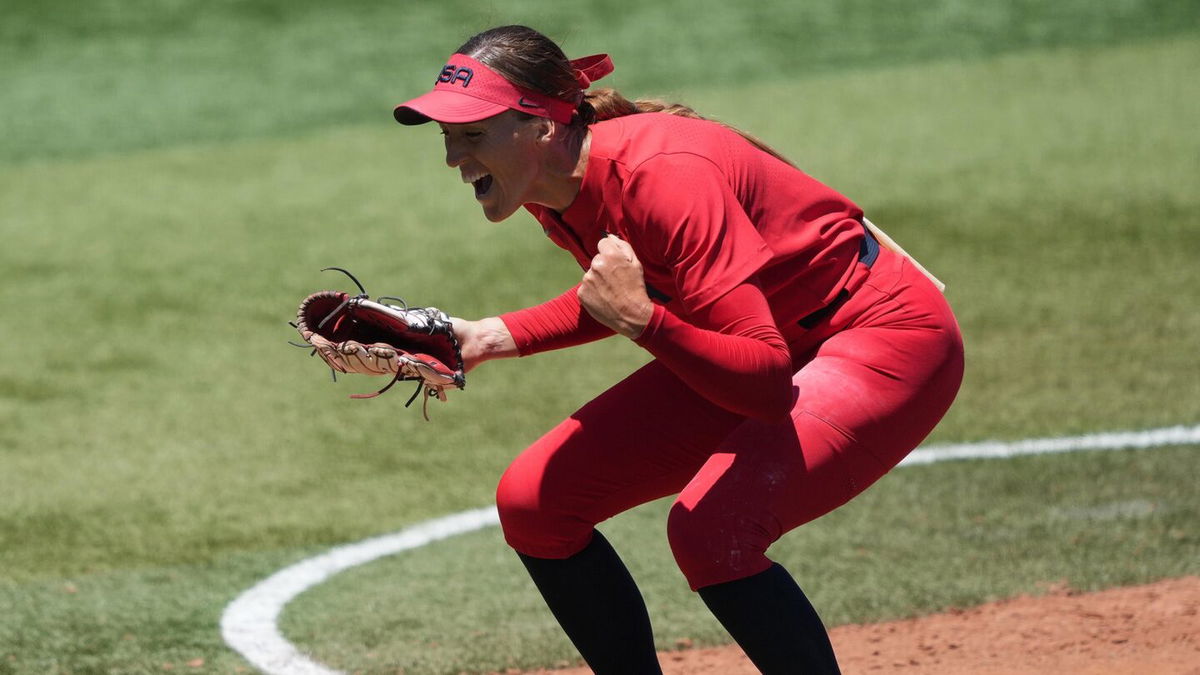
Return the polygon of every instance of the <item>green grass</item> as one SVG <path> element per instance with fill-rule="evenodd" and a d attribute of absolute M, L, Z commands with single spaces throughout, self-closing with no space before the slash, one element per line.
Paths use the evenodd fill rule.
<path fill-rule="evenodd" d="M 1200 23 L 1200 4 L 1173 0 L 1060 0 L 1051 4 L 1034 0 L 860 0 L 752 3 L 682 0 L 641 3 L 617 0 L 582 3 L 512 0 L 502 3 L 471 0 L 384 2 L 361 0 L 333 3 L 310 0 L 215 0 L 198 4 L 177 0 L 46 0 L 8 4 L 0 30 L 0 78 L 6 115 L 0 122 L 0 161 L 84 156 L 96 153 L 263 136 L 289 137 L 305 130 L 349 123 L 389 123 L 389 108 L 429 86 L 443 59 L 472 33 L 500 23 L 528 23 L 559 39 L 571 56 L 608 50 L 619 68 L 608 83 L 644 95 L 755 81 L 779 83 L 815 73 L 934 59 L 975 59 L 1014 50 L 1067 45 L 1098 45 L 1194 30 Z"/>
<path fill-rule="evenodd" d="M 1099 453 L 998 462 L 975 461 L 899 470 L 849 505 L 787 537 L 773 549 L 773 557 L 793 571 L 829 625 L 899 618 L 1024 593 L 1038 594 L 1063 583 L 1078 589 L 1098 589 L 1196 572 L 1200 535 L 1194 523 L 1197 505 L 1192 478 L 1179 472 L 1180 465 L 1195 464 L 1194 448 L 1145 452 Z M 282 628 L 322 662 L 350 672 L 452 673 L 523 668 L 578 659 L 496 529 L 457 538 L 353 570 L 299 597 L 284 613 Z M 676 570 L 664 536 L 667 500 L 622 515 L 602 528 L 626 558 L 646 597 L 660 648 L 673 648 L 684 637 L 699 647 L 726 643 L 729 639 Z"/>
<path fill-rule="evenodd" d="M 400 293 L 471 317 L 534 303 L 575 282 L 579 270 L 523 216 L 498 226 L 483 221 L 466 188 L 440 162 L 440 140 L 432 129 L 404 130 L 387 121 L 387 106 L 423 76 L 393 73 L 392 62 L 435 59 L 475 26 L 433 21 L 434 6 L 416 6 L 399 27 L 382 5 L 254 4 L 27 3 L 6 15 L 0 45 L 6 115 L 0 157 L 0 298 L 10 310 L 0 330 L 0 566 L 0 673 L 144 673 L 202 658 L 209 673 L 247 666 L 221 642 L 216 621 L 232 597 L 282 566 L 337 545 L 491 501 L 494 483 L 512 455 L 558 419 L 645 360 L 645 353 L 620 340 L 481 368 L 449 404 L 432 403 L 428 425 L 399 393 L 366 403 L 345 398 L 373 384 L 351 378 L 332 385 L 317 363 L 284 343 L 295 334 L 285 323 L 303 293 L 344 279 L 318 270 L 331 264 L 352 268 L 373 294 Z M 917 12 L 859 16 L 866 3 L 804 5 L 814 38 L 793 49 L 768 32 L 734 56 L 714 55 L 712 81 L 692 62 L 649 58 L 633 47 L 676 55 L 716 33 L 761 29 L 751 10 L 723 9 L 723 21 L 650 39 L 652 7 L 629 9 L 609 34 L 568 27 L 569 12 L 555 5 L 538 23 L 567 32 L 574 53 L 611 48 L 632 94 L 669 93 L 761 136 L 850 197 L 945 280 L 968 341 L 968 374 L 961 397 L 932 440 L 1008 439 L 1199 422 L 1200 415 L 1197 193 L 1200 135 L 1194 123 L 1200 36 L 1171 34 L 1196 9 L 1189 3 L 1063 4 L 1040 22 L 1038 5 L 943 3 L 935 19 Z M 906 615 L 1028 591 L 1061 580 L 1090 589 L 1198 572 L 1197 447 L 936 466 L 900 470 L 845 509 L 784 539 L 776 553 L 801 579 L 830 622 Z M 445 672 L 557 661 L 570 653 L 494 529 L 352 570 L 297 600 L 284 615 L 284 632 L 337 666 L 374 671 Z M 615 519 L 606 529 L 645 585 L 663 647 L 684 636 L 705 644 L 724 640 L 666 556 L 660 503 Z M 914 33 L 855 54 L 828 30 L 841 18 L 863 33 Z M 766 55 L 805 67 L 781 80 L 748 67 Z M 88 116 L 65 106 L 67 91 L 95 104 Z M 491 24 L 490 10 L 467 8 L 468 18 Z M 375 64 L 349 77 L 353 58 Z M 669 82 L 663 62 L 683 68 Z M 253 36 L 259 51 L 235 51 Z M 932 31 L 908 31 L 921 17 Z"/>

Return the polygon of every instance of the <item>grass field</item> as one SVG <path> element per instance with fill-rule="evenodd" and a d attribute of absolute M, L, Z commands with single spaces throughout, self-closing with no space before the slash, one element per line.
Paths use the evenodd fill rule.
<path fill-rule="evenodd" d="M 546 428 L 647 358 L 619 339 L 520 362 L 487 364 L 426 423 L 396 395 L 364 403 L 346 397 L 371 385 L 348 378 L 337 384 L 295 348 L 286 322 L 303 293 L 341 280 L 317 272 L 328 264 L 352 268 L 373 294 L 403 294 L 471 317 L 529 305 L 575 282 L 579 270 L 523 217 L 487 224 L 455 174 L 442 166 L 434 130 L 396 128 L 389 105 L 423 88 L 445 54 L 477 27 L 522 20 L 562 38 L 569 53 L 613 52 L 616 84 L 631 95 L 668 95 L 755 133 L 849 196 L 947 282 L 968 343 L 968 375 L 960 398 L 931 442 L 1007 439 L 1200 423 L 1200 265 L 1200 131 L 1193 120 L 1200 100 L 1200 4 L 1169 2 L 993 2 L 816 2 L 744 9 L 713 3 L 594 2 L 583 16 L 561 4 L 526 0 L 509 5 L 276 2 L 56 2 L 9 7 L 0 30 L 0 234 L 0 294 L 9 310 L 0 332 L 0 531 L 0 673 L 232 672 L 249 666 L 220 641 L 221 610 L 242 591 L 281 567 L 337 545 L 491 502 L 495 481 L 511 457 Z M 1189 448 L 950 463 L 899 470 L 847 507 L 785 538 L 772 553 L 793 570 L 831 624 L 909 615 L 1042 589 L 1052 582 L 1093 589 L 1200 572 L 1200 454 Z M 554 663 L 571 652 L 497 532 L 489 529 L 355 569 L 298 598 L 282 617 L 283 634 L 336 668 L 374 673 L 452 673 Z M 727 640 L 675 571 L 663 538 L 663 504 L 649 504 L 605 526 L 645 589 L 662 647 L 684 636 L 706 645 Z M 426 242 L 418 251 L 391 246 L 398 237 Z"/>

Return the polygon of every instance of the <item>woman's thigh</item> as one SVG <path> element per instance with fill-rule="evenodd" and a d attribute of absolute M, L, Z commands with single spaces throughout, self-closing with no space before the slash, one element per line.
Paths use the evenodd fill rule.
<path fill-rule="evenodd" d="M 683 505 L 697 505 L 702 500 L 743 505 L 741 511 L 768 507 L 778 529 L 785 531 L 817 517 L 846 502 L 895 466 L 930 433 L 949 407 L 961 379 L 961 363 L 952 350 L 930 345 L 929 352 L 943 351 L 947 360 L 940 368 L 929 361 L 893 361 L 885 368 L 866 355 L 938 342 L 940 338 L 925 340 L 913 332 L 874 328 L 851 329 L 828 340 L 793 378 L 796 401 L 790 419 L 774 423 L 747 419 L 727 436 L 679 497 Z"/>
<path fill-rule="evenodd" d="M 586 545 L 596 524 L 633 507 L 678 492 L 687 484 L 721 442 L 744 418 L 718 407 L 694 392 L 658 362 L 651 362 L 582 407 L 519 455 L 504 474 L 497 491 L 497 503 L 507 540 L 519 552 L 538 557 L 567 557 Z"/>
<path fill-rule="evenodd" d="M 962 378 L 962 346 L 956 323 L 940 295 L 930 297 L 924 285 L 904 282 L 859 290 L 861 306 L 850 313 L 857 317 L 818 344 L 803 360 L 793 378 L 795 402 L 790 419 L 776 423 L 748 420 L 734 429 L 679 495 L 671 515 L 672 548 L 694 587 L 740 578 L 766 568 L 765 549 L 785 532 L 835 509 L 866 489 L 894 466 L 926 437 L 949 409 Z"/>

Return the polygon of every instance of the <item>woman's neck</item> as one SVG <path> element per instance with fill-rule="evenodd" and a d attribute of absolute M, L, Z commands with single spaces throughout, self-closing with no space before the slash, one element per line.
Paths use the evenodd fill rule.
<path fill-rule="evenodd" d="M 591 131 L 586 129 L 581 133 L 571 133 L 560 143 L 551 148 L 546 159 L 542 190 L 543 198 L 536 202 L 561 213 L 573 203 L 581 188 L 586 171 L 591 139 Z"/>

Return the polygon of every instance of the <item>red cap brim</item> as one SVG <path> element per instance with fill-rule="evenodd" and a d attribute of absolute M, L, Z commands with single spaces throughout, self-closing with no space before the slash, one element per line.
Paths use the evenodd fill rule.
<path fill-rule="evenodd" d="M 394 116 L 397 122 L 406 125 L 419 125 L 433 120 L 444 123 L 469 123 L 488 118 L 505 111 L 509 108 L 504 105 L 483 100 L 451 91 L 441 90 L 434 90 L 395 107 Z"/>

